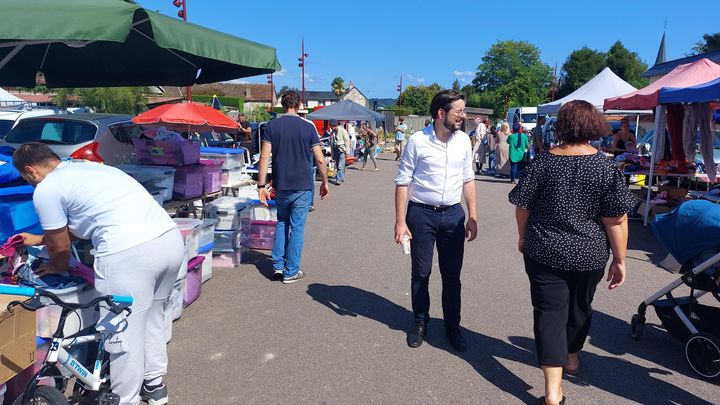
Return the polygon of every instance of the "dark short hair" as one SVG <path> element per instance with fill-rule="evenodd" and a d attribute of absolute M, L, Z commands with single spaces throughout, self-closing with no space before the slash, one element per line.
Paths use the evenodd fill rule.
<path fill-rule="evenodd" d="M 283 107 L 286 111 L 293 108 L 299 108 L 301 103 L 301 99 L 297 92 L 292 90 L 288 90 L 282 95 L 282 99 L 281 103 Z"/>
<path fill-rule="evenodd" d="M 430 114 L 433 119 L 437 118 L 439 109 L 441 108 L 447 112 L 450 108 L 450 105 L 454 102 L 460 100 L 465 100 L 465 96 L 457 91 L 451 90 L 444 90 L 437 93 L 433 98 L 430 105 Z"/>
<path fill-rule="evenodd" d="M 563 105 L 560 109 L 557 116 L 557 121 L 555 125 L 555 134 L 558 140 L 564 143 L 573 144 L 583 143 L 592 140 L 596 140 L 606 135 L 610 132 L 610 127 L 605 118 L 593 105 L 586 101 L 582 100 L 573 100 Z"/>
<path fill-rule="evenodd" d="M 13 154 L 13 164 L 18 171 L 22 171 L 26 166 L 39 165 L 45 165 L 52 161 L 60 160 L 59 156 L 47 145 L 39 142 L 31 142 L 20 145 L 18 148 Z"/>

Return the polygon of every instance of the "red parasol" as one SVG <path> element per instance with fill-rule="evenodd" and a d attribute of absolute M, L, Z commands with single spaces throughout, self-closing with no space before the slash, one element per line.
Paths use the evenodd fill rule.
<path fill-rule="evenodd" d="M 164 126 L 172 130 L 180 132 L 187 132 L 188 130 L 199 131 L 206 131 L 212 129 L 223 131 L 237 131 L 238 127 L 237 123 L 225 114 L 206 105 L 192 102 L 187 103 L 171 104 L 161 105 L 132 118 L 132 122 L 136 124 L 148 126 Z"/>

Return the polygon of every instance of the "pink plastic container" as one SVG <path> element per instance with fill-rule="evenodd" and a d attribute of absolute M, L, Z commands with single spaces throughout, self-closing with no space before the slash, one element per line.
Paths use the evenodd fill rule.
<path fill-rule="evenodd" d="M 203 193 L 203 165 L 194 165 L 192 166 L 182 166 L 176 167 L 173 190 L 173 198 L 177 199 L 184 200 L 201 196 Z"/>
<path fill-rule="evenodd" d="M 222 180 L 222 169 L 223 161 L 215 160 L 200 160 L 200 163 L 203 169 L 203 191 L 206 193 L 213 193 L 221 190 Z"/>
<path fill-rule="evenodd" d="M 245 234 L 244 239 L 243 246 L 251 249 L 266 250 L 272 250 L 274 243 L 276 227 L 277 221 L 250 220 L 246 227 L 246 221 L 244 218 L 242 230 Z"/>
<path fill-rule="evenodd" d="M 188 262 L 188 272 L 185 281 L 185 287 L 183 299 L 183 305 L 186 307 L 193 303 L 201 295 L 202 285 L 202 264 L 204 260 L 204 256 L 198 256 Z"/>
<path fill-rule="evenodd" d="M 140 139 L 133 139 L 137 163 L 143 164 L 177 166 L 194 165 L 199 163 L 200 155 L 200 143 L 198 142 L 183 140 L 172 140 L 160 141 Z"/>

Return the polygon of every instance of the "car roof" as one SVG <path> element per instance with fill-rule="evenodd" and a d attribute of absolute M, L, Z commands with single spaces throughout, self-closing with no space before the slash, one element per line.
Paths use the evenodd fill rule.
<path fill-rule="evenodd" d="M 109 124 L 130 121 L 132 117 L 128 115 L 118 114 L 92 113 L 81 113 L 77 114 L 57 115 L 34 117 L 27 118 L 24 120 L 60 120 L 65 121 L 67 120 L 92 122 L 98 124 Z"/>

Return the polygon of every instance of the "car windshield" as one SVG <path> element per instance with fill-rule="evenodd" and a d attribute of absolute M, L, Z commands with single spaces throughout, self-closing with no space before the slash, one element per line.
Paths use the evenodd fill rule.
<path fill-rule="evenodd" d="M 521 117 L 523 123 L 531 123 L 536 122 L 537 118 L 537 114 L 522 114 Z"/>
<path fill-rule="evenodd" d="M 46 119 L 24 119 L 6 135 L 5 141 L 9 143 L 22 143 L 34 141 L 52 144 L 75 145 L 91 141 L 95 138 L 96 127 L 90 123 L 70 120 Z"/>
<path fill-rule="evenodd" d="M 15 122 L 12 120 L 0 120 L 0 138 L 2 138 L 9 132 Z"/>

